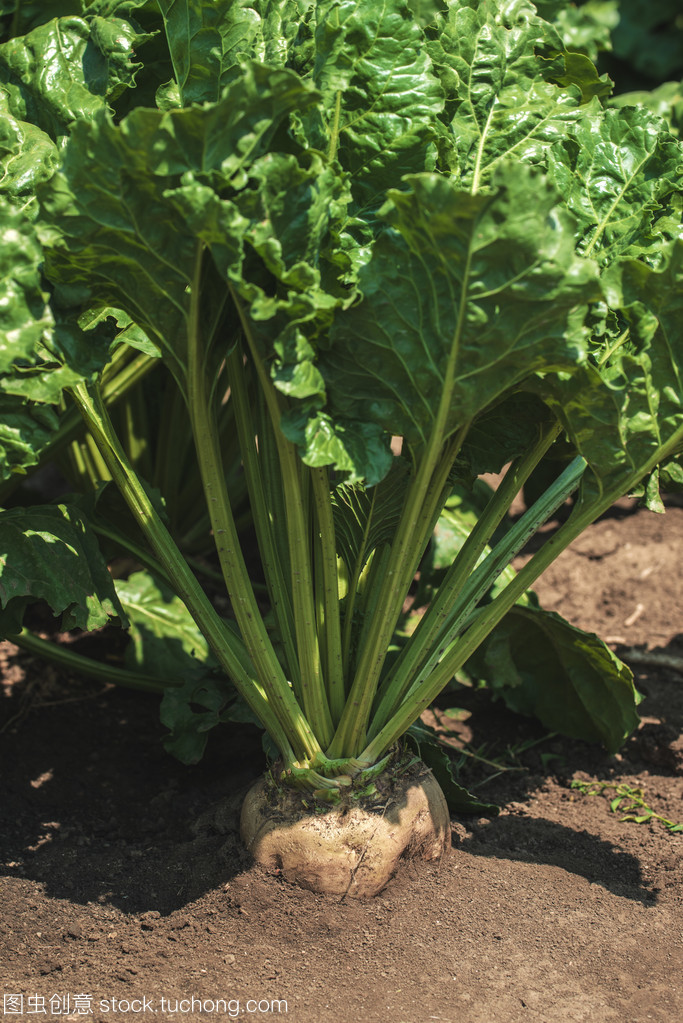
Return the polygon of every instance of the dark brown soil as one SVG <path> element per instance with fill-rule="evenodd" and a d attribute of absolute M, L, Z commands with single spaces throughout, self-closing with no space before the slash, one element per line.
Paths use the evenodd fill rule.
<path fill-rule="evenodd" d="M 622 504 L 567 551 L 536 587 L 545 606 L 602 635 L 633 665 L 643 699 L 643 723 L 618 756 L 546 733 L 534 722 L 510 715 L 477 694 L 458 695 L 460 721 L 451 720 L 458 745 L 467 742 L 461 779 L 485 799 L 503 804 L 499 817 L 453 819 L 453 853 L 437 865 L 405 865 L 380 896 L 364 901 L 317 896 L 251 866 L 235 831 L 241 796 L 263 767 L 259 735 L 243 725 L 217 732 L 201 765 L 186 769 L 163 752 L 155 699 L 72 679 L 5 644 L 3 648 L 2 755 L 0 971 L 3 1019 L 175 1020 L 260 1019 L 285 1016 L 294 1023 L 485 1023 L 674 1022 L 683 1014 L 683 833 L 671 833 L 661 822 L 627 823 L 609 809 L 614 790 L 587 796 L 569 786 L 574 777 L 642 788 L 650 808 L 672 822 L 683 822 L 683 666 L 659 664 L 653 653 L 683 657 L 683 508 L 671 507 L 663 518 Z"/>

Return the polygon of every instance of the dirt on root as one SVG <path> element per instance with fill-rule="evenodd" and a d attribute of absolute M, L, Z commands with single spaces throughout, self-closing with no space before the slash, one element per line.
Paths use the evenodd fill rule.
<path fill-rule="evenodd" d="M 2 1018 L 56 1020 L 262 1020 L 285 1017 L 292 1023 L 486 1023 L 645 1022 L 671 1023 L 683 1014 L 683 833 L 670 831 L 660 819 L 630 824 L 609 808 L 618 784 L 641 789 L 650 808 L 674 824 L 683 820 L 683 508 L 674 506 L 658 517 L 623 502 L 567 550 L 535 587 L 544 605 L 604 637 L 633 667 L 643 697 L 641 726 L 616 757 L 580 742 L 549 736 L 537 723 L 507 713 L 478 693 L 458 693 L 459 715 L 435 718 L 450 725 L 455 745 L 466 744 L 461 777 L 482 799 L 502 805 L 499 816 L 453 818 L 453 852 L 436 865 L 404 865 L 380 895 L 365 901 L 323 896 L 301 890 L 251 864 L 237 837 L 240 800 L 263 766 L 259 734 L 248 727 L 222 727 L 199 766 L 185 768 L 164 753 L 156 699 L 71 678 L 4 643 L 1 649 L 4 699 L 0 700 L 2 787 L 0 850 Z M 602 793 L 587 796 L 570 785 L 576 778 L 609 784 Z"/>

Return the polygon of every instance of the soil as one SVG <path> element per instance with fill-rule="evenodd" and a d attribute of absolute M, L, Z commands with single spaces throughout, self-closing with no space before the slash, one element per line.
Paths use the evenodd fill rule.
<path fill-rule="evenodd" d="M 683 508 L 674 505 L 658 517 L 623 501 L 566 552 L 535 587 L 544 605 L 605 638 L 633 667 L 642 699 L 642 725 L 617 755 L 547 733 L 536 722 L 509 714 L 479 691 L 459 691 L 456 716 L 441 713 L 456 699 L 445 695 L 432 718 L 451 727 L 451 742 L 459 748 L 460 777 L 481 799 L 501 805 L 499 816 L 452 818 L 453 852 L 436 864 L 405 863 L 380 895 L 365 900 L 315 895 L 253 865 L 239 843 L 237 827 L 240 799 L 264 766 L 258 731 L 247 726 L 224 726 L 211 737 L 205 760 L 185 768 L 164 753 L 156 699 L 70 677 L 5 643 L 2 649 L 4 699 L 0 699 L 2 752 L 0 972 L 3 1018 L 107 1021 L 257 1019 L 286 1016 L 293 1023 L 487 1023 L 672 1022 L 683 1014 L 683 832 L 670 831 L 660 819 L 626 823 L 609 807 L 615 788 L 590 796 L 570 786 L 574 778 L 642 789 L 648 806 L 672 823 L 683 821 Z"/>

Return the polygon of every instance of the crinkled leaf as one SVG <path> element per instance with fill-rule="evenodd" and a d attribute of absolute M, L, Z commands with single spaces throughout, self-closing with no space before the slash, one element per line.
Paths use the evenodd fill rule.
<path fill-rule="evenodd" d="M 636 708 L 637 699 L 631 672 L 598 637 L 573 627 L 556 614 L 529 607 L 514 607 L 467 663 L 466 670 L 475 677 L 485 680 L 494 692 L 502 697 L 509 708 L 519 713 L 537 717 L 547 728 L 578 739 L 600 742 L 611 752 L 616 752 L 638 723 Z"/>
<path fill-rule="evenodd" d="M 368 486 L 373 486 L 383 480 L 393 463 L 389 435 L 378 425 L 327 414 L 322 411 L 315 411 L 312 415 L 304 408 L 287 413 L 282 417 L 280 425 L 283 432 L 291 442 L 297 445 L 302 462 L 312 467 L 332 466 L 337 472 L 345 474 L 344 478 L 348 484 L 363 482 Z"/>
<path fill-rule="evenodd" d="M 588 461 L 593 473 L 584 480 L 583 490 L 586 497 L 597 489 L 628 488 L 659 462 L 683 450 L 683 382 L 680 368 L 683 355 L 683 241 L 677 241 L 662 252 L 662 266 L 656 269 L 639 260 L 624 260 L 614 264 L 604 279 L 611 306 L 621 311 L 626 327 L 618 343 L 609 346 L 602 368 L 584 367 L 572 379 L 546 378 L 537 385 L 564 425 L 577 449 Z"/>
<path fill-rule="evenodd" d="M 240 75 L 239 58 L 253 58 L 261 27 L 260 18 L 252 6 L 240 0 L 159 0 L 175 74 L 181 106 L 219 100 L 224 88 Z"/>
<path fill-rule="evenodd" d="M 681 163 L 683 159 L 683 145 L 671 135 L 662 121 L 642 108 L 627 108 L 619 111 L 610 109 L 587 112 L 584 120 L 572 128 L 566 141 L 560 143 L 549 166 L 550 176 L 563 195 L 568 208 L 577 219 L 579 250 L 605 264 L 626 253 L 638 255 L 648 244 L 654 213 L 681 184 Z"/>
<path fill-rule="evenodd" d="M 108 100 L 114 98 L 124 88 L 133 86 L 137 65 L 130 60 L 133 48 L 141 38 L 127 21 L 114 19 L 66 17 L 55 19 L 32 30 L 27 34 L 0 45 L 0 87 L 6 94 L 10 113 L 18 120 L 30 122 L 54 139 L 66 134 L 75 121 L 91 118 L 98 111 L 106 109 Z"/>
<path fill-rule="evenodd" d="M 31 224 L 22 212 L 13 208 L 4 200 L 0 200 L 0 374 L 10 373 L 16 364 L 32 362 L 36 346 L 53 325 L 53 317 L 48 304 L 48 296 L 43 287 L 39 268 L 43 259 L 42 251 Z"/>
<path fill-rule="evenodd" d="M 206 195 L 211 215 L 219 198 L 207 184 L 180 185 L 194 176 L 224 187 L 230 182 L 244 185 L 244 170 L 267 149 L 278 126 L 290 110 L 314 101 L 314 93 L 290 73 L 252 65 L 218 105 L 171 111 L 135 110 L 116 128 L 104 116 L 76 126 L 65 151 L 63 169 L 41 188 L 42 217 L 41 225 L 47 256 L 47 271 L 51 279 L 71 284 L 87 281 L 94 305 L 110 305 L 125 311 L 182 371 L 187 320 L 199 240 L 210 234 L 203 202 Z M 221 235 L 226 264 L 239 258 L 242 227 L 241 221 L 232 235 Z M 214 303 L 204 302 L 206 319 L 210 320 L 223 296 L 217 292 Z M 232 205 L 226 201 L 227 214 L 219 203 L 221 229 L 227 226 Z"/>
<path fill-rule="evenodd" d="M 2 394 L 0 398 L 0 480 L 7 480 L 16 475 L 22 475 L 30 468 L 38 464 L 40 453 L 58 427 L 58 419 L 52 409 L 47 406 L 33 404 L 20 397 Z"/>
<path fill-rule="evenodd" d="M 683 81 L 669 81 L 655 89 L 646 91 L 642 90 L 621 94 L 612 98 L 609 105 L 619 109 L 626 107 L 643 107 L 665 120 L 672 129 L 680 130 L 683 125 Z"/>
<path fill-rule="evenodd" d="M 380 3 L 354 0 L 318 4 L 315 38 L 315 61 L 311 78 L 323 96 L 323 121 L 318 138 L 312 122 L 305 126 L 313 143 L 338 158 L 344 170 L 351 174 L 353 201 L 352 210 L 366 218 L 382 204 L 386 192 L 403 174 L 433 169 L 435 162 L 435 124 L 444 104 L 443 91 L 426 50 L 422 31 L 404 0 L 384 0 Z"/>
<path fill-rule="evenodd" d="M 580 91 L 575 87 L 561 88 L 544 80 L 543 73 L 568 74 L 566 67 L 557 65 L 558 59 L 564 59 L 560 40 L 527 0 L 458 0 L 449 4 L 448 11 L 440 21 L 437 37 L 428 44 L 428 50 L 441 79 L 446 94 L 445 131 L 441 141 L 442 158 L 450 170 L 466 184 L 476 187 L 488 180 L 499 161 L 510 159 L 538 163 L 565 134 L 568 125 L 583 118 Z M 554 43 L 555 62 L 541 57 L 539 50 Z"/>
<path fill-rule="evenodd" d="M 0 629 L 4 635 L 19 632 L 25 604 L 41 600 L 46 601 L 55 615 L 62 615 L 62 628 L 66 630 L 77 628 L 93 630 L 115 621 L 125 624 L 125 616 L 96 538 L 79 512 L 66 505 L 47 505 L 40 507 L 11 509 L 0 512 Z"/>
<path fill-rule="evenodd" d="M 24 212 L 36 213 L 35 191 L 38 184 L 50 177 L 58 165 L 59 157 L 57 146 L 47 134 L 33 124 L 15 119 L 6 109 L 6 95 L 0 88 L 0 193 L 15 205 L 21 206 Z"/>
<path fill-rule="evenodd" d="M 321 354 L 320 365 L 334 410 L 349 418 L 378 423 L 387 431 L 420 442 L 430 436 L 441 401 L 446 405 L 446 433 L 451 433 L 535 370 L 580 364 L 584 357 L 581 335 L 569 336 L 574 309 L 595 291 L 593 264 L 576 258 L 572 224 L 556 206 L 556 196 L 539 174 L 521 166 L 511 167 L 495 193 L 473 195 L 438 177 L 426 174 L 409 178 L 410 192 L 392 192 L 384 215 L 393 229 L 381 235 L 358 282 L 364 301 L 337 314 L 331 332 L 331 348 Z"/>
<path fill-rule="evenodd" d="M 64 390 L 83 378 L 95 375 L 108 360 L 114 329 L 98 326 L 86 334 L 78 323 L 80 306 L 74 310 L 60 306 L 59 295 L 47 295 L 41 273 L 44 256 L 33 224 L 22 211 L 13 207 L 0 197 L 0 367 L 0 392 L 56 405 Z"/>

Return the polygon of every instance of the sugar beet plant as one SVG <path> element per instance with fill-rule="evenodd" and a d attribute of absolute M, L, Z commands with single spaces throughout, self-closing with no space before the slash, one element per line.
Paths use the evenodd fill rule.
<path fill-rule="evenodd" d="M 407 771 L 396 744 L 462 667 L 506 690 L 510 704 L 568 732 L 618 746 L 636 722 L 631 676 L 603 644 L 535 606 L 528 587 L 568 544 L 619 497 L 641 486 L 656 506 L 660 472 L 676 475 L 683 442 L 682 147 L 669 122 L 639 106 L 610 107 L 610 84 L 583 54 L 572 53 L 527 0 L 53 0 L 49 6 L 4 2 L 7 39 L 0 46 L 2 197 L 0 393 L 3 471 L 7 479 L 36 465 L 77 408 L 98 478 L 115 481 L 147 545 L 144 563 L 184 604 L 228 679 L 279 749 L 278 781 L 334 803 Z M 128 442 L 112 425 L 114 365 L 127 366 L 132 346 L 147 364 L 162 361 L 170 373 L 195 445 L 197 516 L 207 512 L 234 621 L 219 616 L 166 524 L 163 501 L 136 469 Z M 27 603 L 46 598 L 68 627 L 93 628 L 126 616 L 82 502 L 8 509 L 0 515 L 2 631 L 18 636 Z M 410 587 L 442 517 L 480 475 L 509 466 L 499 487 L 458 521 L 461 539 L 427 588 L 430 604 L 409 638 L 396 632 Z M 237 437 L 260 567 L 237 528 L 225 467 L 225 445 Z M 512 501 L 539 463 L 561 446 L 564 469 L 514 526 L 506 516 Z M 571 515 L 515 576 L 508 566 L 526 542 L 574 494 Z M 268 594 L 257 597 L 252 580 L 262 575 Z M 228 406 L 231 427 L 218 428 Z"/>

